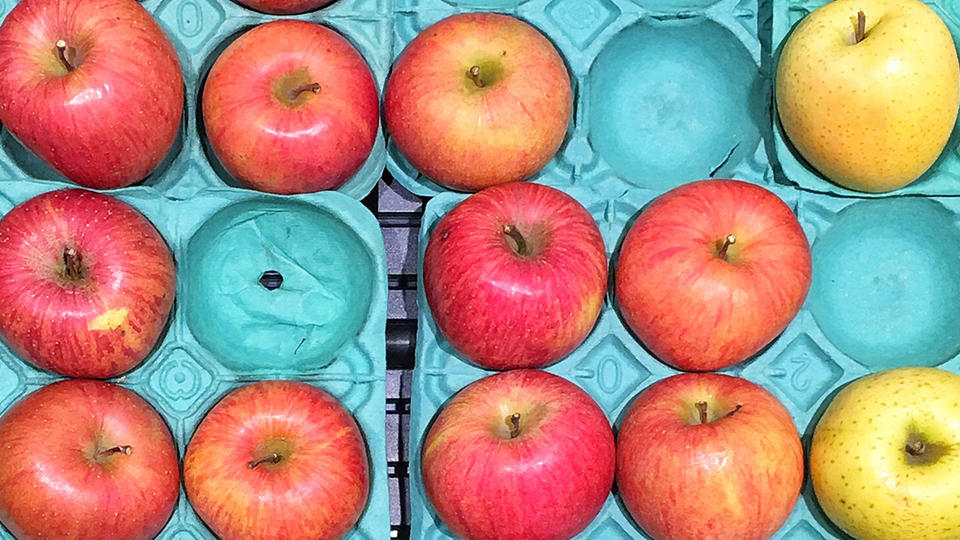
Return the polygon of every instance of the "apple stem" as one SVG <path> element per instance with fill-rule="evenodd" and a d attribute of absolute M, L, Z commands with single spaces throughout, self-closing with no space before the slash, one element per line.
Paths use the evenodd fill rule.
<path fill-rule="evenodd" d="M 75 69 L 66 56 L 67 50 L 67 43 L 62 39 L 57 41 L 55 45 L 58 53 L 58 57 L 60 61 L 69 73 Z"/>
<path fill-rule="evenodd" d="M 321 85 L 318 83 L 307 83 L 295 88 L 290 91 L 290 99 L 295 100 L 304 92 L 310 91 L 314 94 L 318 94 L 321 89 Z"/>
<path fill-rule="evenodd" d="M 509 225 L 503 225 L 503 233 L 513 239 L 516 244 L 516 253 L 519 255 L 524 256 L 528 255 L 528 247 L 524 238 L 520 232 L 513 226 Z"/>
<path fill-rule="evenodd" d="M 926 450 L 926 446 L 925 442 L 921 439 L 916 439 L 908 442 L 905 449 L 908 454 L 915 457 L 920 456 L 924 454 Z"/>
<path fill-rule="evenodd" d="M 76 280 L 81 278 L 83 272 L 81 255 L 73 248 L 67 247 L 63 252 L 63 260 L 65 267 L 65 272 L 68 278 Z"/>
<path fill-rule="evenodd" d="M 725 418 L 731 417 L 736 413 L 742 408 L 742 404 L 737 404 L 734 409 L 727 413 L 724 417 Z"/>
<path fill-rule="evenodd" d="M 696 407 L 699 413 L 700 424 L 704 424 L 708 423 L 708 406 L 707 402 L 701 401 L 696 403 Z"/>
<path fill-rule="evenodd" d="M 700 401 L 695 404 L 698 411 L 699 415 L 700 424 L 708 424 L 708 403 L 704 401 Z M 737 404 L 734 408 L 723 417 L 724 418 L 732 417 L 736 413 L 742 408 L 742 404 Z"/>
<path fill-rule="evenodd" d="M 507 423 L 510 428 L 510 438 L 513 439 L 519 436 L 520 432 L 520 424 L 519 424 L 521 416 L 519 413 L 514 413 L 506 419 Z"/>
<path fill-rule="evenodd" d="M 98 457 L 104 457 L 115 454 L 120 453 L 127 455 L 131 455 L 132 448 L 128 445 L 122 445 L 109 448 L 99 451 L 97 454 Z"/>
<path fill-rule="evenodd" d="M 718 251 L 718 255 L 722 260 L 727 260 L 727 253 L 730 246 L 735 244 L 737 240 L 735 234 L 730 234 L 726 236 L 722 245 Z"/>
<path fill-rule="evenodd" d="M 855 43 L 860 43 L 865 37 L 865 33 L 866 19 L 865 14 L 861 9 L 857 16 L 857 26 L 855 36 Z"/>
<path fill-rule="evenodd" d="M 468 73 L 475 85 L 479 88 L 483 88 L 485 85 L 484 81 L 481 79 L 480 74 L 481 73 L 479 65 L 474 65 L 469 69 Z"/>
<path fill-rule="evenodd" d="M 250 469 L 256 468 L 258 466 L 265 463 L 269 463 L 276 464 L 280 462 L 282 458 L 278 453 L 272 453 L 264 457 L 248 462 L 247 465 Z"/>

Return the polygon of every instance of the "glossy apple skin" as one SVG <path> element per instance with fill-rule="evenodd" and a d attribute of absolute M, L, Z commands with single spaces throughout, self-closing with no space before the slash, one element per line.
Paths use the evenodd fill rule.
<path fill-rule="evenodd" d="M 22 359 L 33 365 L 71 377 L 106 378 L 122 374 L 139 364 L 150 352 L 162 334 L 175 297 L 175 267 L 170 251 L 160 234 L 144 216 L 125 203 L 106 195 L 79 189 L 68 189 L 41 194 L 15 207 L 0 220 L 0 306 L 0 338 Z M 79 280 L 70 280 L 65 273 L 64 250 L 73 247 L 82 258 L 83 274 Z"/>
<path fill-rule="evenodd" d="M 818 501 L 826 516 L 850 536 L 864 540 L 883 540 L 897 538 L 924 540 L 960 538 L 960 513 L 956 510 L 960 496 L 960 455 L 955 450 L 960 447 L 960 375 L 940 369 L 921 367 L 908 367 L 887 370 L 865 376 L 844 387 L 832 400 L 815 428 L 810 449 L 810 478 Z M 921 436 L 930 449 L 934 445 L 950 449 L 931 462 L 912 462 L 906 452 L 911 436 Z"/>
<path fill-rule="evenodd" d="M 473 540 L 567 540 L 583 530 L 600 511 L 611 489 L 615 471 L 615 442 L 609 422 L 600 408 L 586 392 L 563 378 L 538 370 L 514 370 L 488 376 L 465 387 L 440 411 L 423 442 L 422 473 L 426 493 L 442 521 L 456 536 Z M 520 413 L 519 436 L 511 439 L 507 419 L 515 413 Z"/>
<path fill-rule="evenodd" d="M 236 0 L 241 4 L 249 8 L 265 13 L 283 15 L 299 14 L 318 9 L 331 4 L 336 0 Z"/>
<path fill-rule="evenodd" d="M 939 158 L 954 128 L 960 101 L 960 65 L 951 32 L 933 9 L 918 0 L 839 0 L 827 3 L 800 20 L 781 50 L 776 82 L 776 103 L 782 126 L 799 153 L 827 178 L 846 188 L 867 192 L 886 192 L 905 186 L 922 176 Z M 860 10 L 865 13 L 866 38 L 853 46 L 854 22 Z"/>
<path fill-rule="evenodd" d="M 641 342 L 665 363 L 683 370 L 710 371 L 733 365 L 753 355 L 779 335 L 799 312 L 811 284 L 811 258 L 809 244 L 795 215 L 779 197 L 759 186 L 735 180 L 706 180 L 680 186 L 659 197 L 640 214 L 624 240 L 615 273 L 616 296 L 622 316 Z M 728 249 L 726 261 L 718 255 L 718 249 L 730 233 L 736 236 L 736 243 Z"/>
<path fill-rule="evenodd" d="M 4 448 L 4 458 L 0 465 L 0 521 L 16 538 L 29 539 L 97 540 L 106 538 L 153 539 L 171 517 L 179 492 L 179 471 L 176 451 L 170 431 L 156 410 L 134 392 L 115 385 L 93 380 L 66 380 L 46 386 L 32 393 L 16 404 L 0 418 L 0 448 Z M 130 446 L 130 454 L 117 452 L 96 457 L 102 451 L 119 446 Z"/>
<path fill-rule="evenodd" d="M 772 536 L 788 518 L 798 499 L 803 479 L 803 453 L 798 433 L 788 412 L 776 398 L 764 389 L 744 379 L 717 374 L 688 373 L 670 377 L 647 388 L 630 407 L 623 420 L 617 441 L 617 485 L 624 504 L 636 522 L 648 535 L 659 540 L 763 540 Z M 708 423 L 700 424 L 696 402 L 707 402 Z M 739 404 L 741 409 L 727 417 Z"/>
<path fill-rule="evenodd" d="M 586 338 L 599 316 L 607 284 L 607 270 L 604 243 L 597 225 L 586 209 L 570 196 L 554 188 L 532 183 L 514 183 L 488 188 L 469 197 L 448 213 L 436 226 L 426 248 L 423 264 L 423 284 L 432 314 L 442 334 L 454 348 L 473 362 L 488 369 L 506 369 L 540 367 L 554 362 L 570 353 Z M 515 227 L 537 251 L 529 256 L 518 255 L 503 231 L 505 224 Z"/>
<path fill-rule="evenodd" d="M 385 117 L 392 139 L 400 151 L 413 166 L 432 180 L 455 190 L 475 191 L 489 186 L 526 179 L 542 169 L 557 152 L 566 134 L 572 108 L 572 93 L 569 75 L 562 58 L 550 41 L 534 27 L 513 17 L 491 13 L 467 13 L 450 16 L 422 31 L 401 54 L 388 81 L 384 99 Z M 467 74 L 474 65 L 483 66 L 491 73 L 500 72 L 480 89 Z"/>
<path fill-rule="evenodd" d="M 219 538 L 226 540 L 240 539 L 285 540 L 301 539 L 326 540 L 342 538 L 358 520 L 365 505 L 369 490 L 368 460 L 361 431 L 349 412 L 329 393 L 305 383 L 290 381 L 265 381 L 238 388 L 228 394 L 203 419 L 188 446 L 183 463 L 184 485 L 191 504 L 201 518 Z M 264 463 L 252 468 L 247 464 L 275 452 L 282 458 L 278 463 Z"/>
<path fill-rule="evenodd" d="M 358 171 L 372 150 L 379 123 L 379 99 L 371 71 L 358 51 L 336 31 L 308 21 L 280 20 L 261 25 L 244 34 L 226 48 L 213 65 L 203 88 L 202 107 L 206 134 L 217 157 L 229 173 L 247 187 L 262 191 L 284 194 L 312 192 L 338 188 Z M 319 92 L 303 91 L 293 102 L 283 96 L 301 84 L 319 83 Z"/>
<path fill-rule="evenodd" d="M 143 179 L 164 159 L 171 147 L 179 129 L 184 100 L 181 68 L 173 44 L 147 11 L 136 0 L 24 0 L 16 4 L 0 26 L 0 122 L 27 147 L 65 177 L 83 186 L 99 189 L 121 188 Z M 57 58 L 56 43 L 61 39 L 82 53 L 82 59 L 69 74 Z"/>

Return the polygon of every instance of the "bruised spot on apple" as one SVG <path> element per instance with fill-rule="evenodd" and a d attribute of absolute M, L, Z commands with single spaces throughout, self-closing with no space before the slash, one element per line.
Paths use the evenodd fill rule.
<path fill-rule="evenodd" d="M 126 322 L 128 317 L 129 309 L 125 307 L 124 308 L 110 309 L 91 319 L 87 327 L 90 330 L 115 330 Z"/>
<path fill-rule="evenodd" d="M 601 310 L 607 283 L 606 254 L 602 236 L 591 214 L 573 198 L 559 190 L 539 184 L 519 182 L 487 188 L 467 198 L 440 220 L 428 241 L 423 260 L 424 292 L 433 317 L 445 340 L 468 360 L 488 369 L 507 369 L 541 367 L 559 360 L 580 345 L 595 325 Z"/>
<path fill-rule="evenodd" d="M 883 371 L 860 378 L 842 389 L 829 404 L 814 430 L 810 451 L 810 474 L 816 497 L 825 514 L 847 534 L 862 540 L 885 540 L 895 538 L 911 538 L 919 540 L 937 540 L 960 537 L 960 482 L 953 481 L 960 473 L 960 375 L 939 369 L 926 367 L 905 367 Z"/>
<path fill-rule="evenodd" d="M 782 332 L 799 311 L 810 288 L 812 264 L 808 241 L 793 211 L 775 194 L 757 185 L 739 181 L 718 179 L 689 183 L 665 193 L 643 210 L 624 238 L 617 266 L 615 285 L 616 299 L 626 324 L 659 360 L 680 369 L 695 371 L 717 370 L 740 362 L 761 350 Z"/>
<path fill-rule="evenodd" d="M 614 437 L 609 422 L 601 409 L 585 391 L 563 378 L 540 370 L 521 369 L 499 373 L 475 381 L 458 392 L 440 411 L 424 437 L 420 464 L 425 492 L 441 520 L 457 537 L 475 540 L 566 540 L 579 534 L 599 513 L 612 487 L 616 457 Z"/>
<path fill-rule="evenodd" d="M 764 540 L 771 537 L 787 520 L 799 496 L 803 479 L 803 453 L 800 439 L 789 412 L 771 393 L 745 379 L 710 373 L 688 373 L 673 376 L 658 382 L 644 390 L 629 407 L 622 422 L 617 441 L 617 486 L 625 507 L 646 534 L 659 540 L 701 540 L 707 538 L 734 538 L 740 540 Z"/>

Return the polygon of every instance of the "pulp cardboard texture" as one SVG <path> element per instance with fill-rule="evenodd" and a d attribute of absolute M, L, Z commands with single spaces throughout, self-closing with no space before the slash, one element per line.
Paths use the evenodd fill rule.
<path fill-rule="evenodd" d="M 213 187 L 240 186 L 219 164 L 204 135 L 200 102 L 203 82 L 210 68 L 223 49 L 244 31 L 260 24 L 282 18 L 255 12 L 229 0 L 144 0 L 141 4 L 155 17 L 175 46 L 181 64 L 185 86 L 185 104 L 180 132 L 169 155 L 148 178 L 138 184 L 153 188 L 171 198 L 186 198 L 204 188 Z M 387 7 L 390 0 L 339 0 L 326 8 L 292 18 L 325 24 L 341 33 L 359 50 L 373 73 L 379 93 L 383 88 L 390 65 L 392 45 L 391 22 Z M 0 179 L 18 179 L 25 176 L 45 180 L 63 180 L 62 176 L 37 158 L 12 137 L 9 131 L 5 130 L 0 135 Z M 380 129 L 370 156 L 360 170 L 338 190 L 360 200 L 369 193 L 382 175 L 386 156 L 383 130 Z M 0 0 L 0 19 L 4 18 L 17 0 Z"/>
<path fill-rule="evenodd" d="M 395 56 L 425 27 L 456 12 L 491 10 L 515 15 L 539 28 L 555 44 L 568 65 L 574 92 L 574 110 L 566 137 L 556 157 L 532 180 L 555 186 L 588 187 L 602 194 L 615 195 L 634 187 L 660 190 L 711 176 L 734 177 L 763 184 L 773 184 L 773 174 L 762 141 L 770 139 L 770 85 L 761 68 L 763 61 L 761 35 L 769 30 L 758 31 L 758 17 L 765 0 L 539 0 L 394 0 Z M 419 195 L 434 195 L 446 190 L 419 174 L 388 141 L 387 169 L 409 190 Z"/>
<path fill-rule="evenodd" d="M 167 159 L 146 179 L 136 186 L 107 192 L 138 208 L 162 233 L 177 259 L 177 299 L 165 337 L 140 367 L 114 381 L 137 392 L 157 408 L 172 430 L 181 458 L 193 431 L 210 408 L 231 389 L 263 379 L 286 378 L 302 380 L 331 392 L 354 414 L 366 438 L 371 469 L 371 488 L 368 502 L 358 525 L 346 538 L 374 540 L 388 538 L 390 522 L 385 449 L 385 373 L 386 268 L 383 241 L 376 219 L 357 201 L 368 194 L 382 175 L 385 158 L 384 138 L 381 129 L 371 155 L 358 173 L 336 192 L 287 197 L 270 196 L 239 188 L 216 160 L 204 136 L 199 105 L 204 78 L 220 52 L 245 29 L 280 18 L 258 13 L 227 0 L 145 0 L 141 4 L 153 14 L 177 48 L 186 88 L 181 131 Z M 365 288 L 369 306 L 361 306 L 363 324 L 330 356 L 305 362 L 289 351 L 308 352 L 324 333 L 297 318 L 304 306 L 291 304 L 285 312 L 274 296 L 246 297 L 246 320 L 236 321 L 256 327 L 256 317 L 265 312 L 259 334 L 248 333 L 249 356 L 244 360 L 243 339 L 234 345 L 237 358 L 230 359 L 199 343 L 191 324 L 215 341 L 218 322 L 228 328 L 233 321 L 220 321 L 215 310 L 188 323 L 187 313 L 210 291 L 186 291 L 189 262 L 188 246 L 196 231 L 220 209 L 243 201 L 281 214 L 288 205 L 292 222 L 314 210 L 321 222 L 339 224 L 338 231 L 316 242 L 303 242 L 304 226 L 294 231 L 233 229 L 238 249 L 258 245 L 250 240 L 250 234 L 268 235 L 261 250 L 237 259 L 237 267 L 254 272 L 251 262 L 263 258 L 299 274 L 309 293 L 345 286 L 331 277 L 302 278 L 315 270 L 303 262 L 320 260 L 312 250 L 325 249 L 350 262 L 360 248 L 368 280 L 346 286 Z M 392 34 L 387 0 L 341 0 L 324 9 L 294 17 L 328 25 L 347 37 L 365 58 L 381 90 L 389 69 Z M 5 128 L 0 136 L 0 213 L 40 192 L 73 186 L 22 146 Z M 5 410 L 28 393 L 59 378 L 53 374 L 32 369 L 0 345 L 0 409 Z M 181 493 L 175 512 L 159 539 L 213 538 Z M 16 4 L 15 0 L 0 0 L 0 19 Z M 221 231 L 209 231 L 213 244 L 222 243 Z M 286 363 L 282 350 L 267 358 L 262 351 L 286 349 Z M 266 291 L 246 290 L 238 295 L 254 295 Z M 326 307 L 335 301 L 327 297 L 318 307 Z M 259 272 L 249 274 L 254 288 Z M 350 246 L 336 244 L 338 238 L 351 242 Z M 280 325 L 286 317 L 297 326 Z M 341 314 L 358 308 L 346 306 Z"/>
<path fill-rule="evenodd" d="M 881 197 L 912 194 L 931 195 L 960 195 L 960 117 L 945 148 L 937 162 L 921 178 L 906 186 L 888 193 L 872 194 L 853 191 L 828 181 L 798 154 L 786 136 L 776 114 L 773 115 L 773 133 L 776 158 L 787 181 L 807 190 L 847 196 Z M 772 42 L 777 60 L 784 44 L 794 26 L 806 15 L 828 2 L 828 0 L 772 0 L 773 9 L 772 24 Z M 924 0 L 944 22 L 950 31 L 958 48 L 960 48 L 960 3 L 955 0 Z"/>
<path fill-rule="evenodd" d="M 170 247 L 177 263 L 177 297 L 168 327 L 155 349 L 138 368 L 112 381 L 139 393 L 159 411 L 171 429 L 181 458 L 196 427 L 212 406 L 232 389 L 263 379 L 293 379 L 307 382 L 333 394 L 353 413 L 366 438 L 371 476 L 370 497 L 358 526 L 346 537 L 350 539 L 379 540 L 389 537 L 389 511 L 385 433 L 385 374 L 386 268 L 383 242 L 376 219 L 358 201 L 335 191 L 292 197 L 279 197 L 230 188 L 202 190 L 186 200 L 173 200 L 148 187 L 134 187 L 105 192 L 137 208 L 158 228 Z M 341 224 L 355 242 L 352 247 L 362 250 L 371 280 L 350 285 L 368 290 L 369 305 L 364 307 L 362 326 L 337 350 L 332 361 L 300 363 L 295 347 L 301 338 L 308 350 L 316 336 L 304 327 L 296 336 L 282 325 L 282 313 L 262 321 L 267 337 L 252 334 L 246 348 L 263 347 L 262 339 L 270 340 L 279 358 L 266 368 L 256 356 L 246 363 L 228 362 L 198 342 L 193 327 L 186 314 L 211 290 L 185 290 L 193 259 L 189 247 L 200 229 L 221 209 L 248 205 L 283 215 L 285 205 L 295 212 L 309 211 Z M 4 411 L 31 391 L 61 378 L 57 375 L 32 368 L 12 354 L 6 346 L 0 344 L 0 409 Z M 196 516 L 182 490 L 174 514 L 158 538 L 166 540 L 207 539 L 215 538 Z M 289 259 L 280 270 L 292 275 L 303 252 L 322 250 L 335 258 L 342 245 L 322 238 L 317 243 L 301 245 L 277 233 L 263 242 L 262 252 L 289 252 Z M 13 206 L 40 193 L 63 187 L 54 182 L 0 181 L 0 215 L 9 211 Z M 257 296 L 241 291 L 248 314 L 267 313 L 277 297 Z M 336 277 L 318 277 L 304 294 L 329 288 L 336 292 Z M 248 265 L 248 282 L 255 284 L 262 270 Z M 246 229 L 240 226 L 216 233 L 243 234 Z M 254 260 L 264 255 L 253 249 L 247 255 Z M 213 321 L 222 314 L 213 310 L 205 315 Z M 298 316 L 294 308 L 286 314 L 292 321 Z M 244 350 L 244 340 L 238 340 L 233 347 Z"/>
<path fill-rule="evenodd" d="M 960 343 L 942 352 L 942 357 L 924 362 L 911 358 L 912 351 L 922 351 L 930 332 L 942 332 L 934 339 L 960 342 L 956 324 L 950 329 L 921 330 L 910 326 L 924 318 L 933 325 L 942 313 L 954 308 L 953 297 L 945 297 L 942 291 L 960 288 L 960 278 L 953 274 L 953 283 L 943 283 L 940 277 L 960 260 L 960 228 L 957 224 L 960 200 L 953 198 L 899 198 L 878 200 L 831 197 L 778 186 L 772 190 L 796 211 L 814 251 L 815 284 L 801 312 L 781 335 L 754 357 L 721 372 L 750 379 L 773 393 L 789 409 L 807 450 L 816 421 L 839 388 L 849 381 L 886 366 L 860 364 L 844 351 L 857 352 L 853 347 L 838 348 L 827 336 L 823 328 L 837 328 L 829 310 L 839 302 L 861 318 L 872 315 L 872 326 L 861 330 L 890 341 L 886 344 L 902 352 L 899 358 L 889 359 L 891 365 L 924 364 L 960 372 Z M 546 370 L 578 384 L 597 401 L 616 430 L 629 403 L 646 387 L 678 372 L 652 357 L 624 325 L 609 291 L 598 323 L 583 344 L 570 355 Z M 419 326 L 411 410 L 411 538 L 437 540 L 453 537 L 434 513 L 424 491 L 420 470 L 421 443 L 434 416 L 452 395 L 471 382 L 493 373 L 473 366 L 457 354 L 440 334 L 424 296 L 421 278 L 419 297 Z M 636 216 L 659 192 L 638 189 L 613 197 L 575 188 L 566 190 L 592 213 L 604 237 L 611 273 L 615 274 L 619 245 Z M 905 252 L 902 244 L 887 236 L 890 249 L 884 249 L 877 240 L 846 232 L 864 217 L 888 211 L 903 211 L 917 216 L 917 222 L 950 226 L 952 238 L 932 234 L 929 240 L 931 246 Z M 795 540 L 812 540 L 844 537 L 820 512 L 808 479 L 800 499 L 787 522 L 773 538 Z M 598 540 L 647 538 L 632 522 L 614 492 L 592 524 L 576 538 Z M 431 231 L 445 214 L 466 196 L 449 193 L 434 197 L 426 206 L 420 238 L 419 270 Z M 820 291 L 830 291 L 834 272 L 852 261 L 840 260 L 847 253 L 861 254 L 848 274 L 837 273 L 837 281 L 862 278 L 861 289 L 840 299 L 820 298 Z M 844 249 L 818 257 L 821 237 L 824 244 L 845 243 Z M 877 237 L 900 230 L 900 223 L 890 220 L 888 230 L 877 229 Z M 880 311 L 869 301 L 882 297 L 894 306 Z M 908 262 L 906 273 L 890 267 L 899 255 Z M 891 297 L 890 291 L 901 291 L 902 297 Z M 818 301 L 829 309 L 818 311 Z M 825 323 L 822 329 L 815 314 Z"/>

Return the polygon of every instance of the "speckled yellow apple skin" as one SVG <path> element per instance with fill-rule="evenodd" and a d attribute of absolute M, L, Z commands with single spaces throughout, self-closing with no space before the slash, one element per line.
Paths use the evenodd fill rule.
<path fill-rule="evenodd" d="M 830 404 L 815 429 L 810 452 L 810 473 L 816 495 L 826 515 L 845 532 L 860 540 L 954 540 L 960 537 L 960 375 L 934 368 L 917 367 L 888 370 L 859 379 L 842 390 Z M 921 465 L 908 463 L 906 447 L 911 432 L 920 435 L 928 442 L 948 447 L 934 463 Z"/>
<path fill-rule="evenodd" d="M 945 24 L 930 8 L 916 0 L 837 0 L 819 8 L 800 21 L 782 49 L 776 80 L 777 109 L 787 136 L 801 155 L 827 178 L 846 188 L 866 192 L 885 192 L 905 186 L 920 177 L 939 157 L 955 124 L 960 96 L 960 73 L 955 45 Z M 864 40 L 854 45 L 858 10 L 865 12 L 866 31 Z"/>

